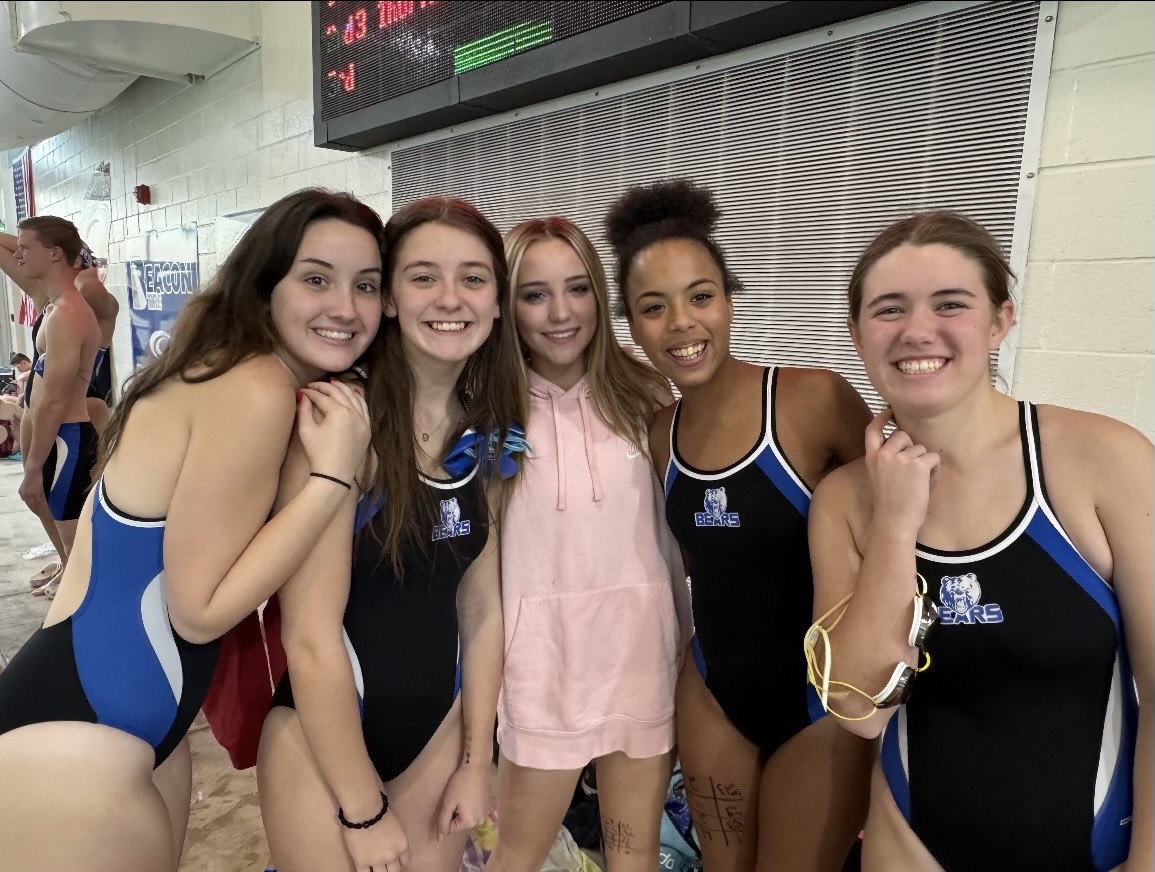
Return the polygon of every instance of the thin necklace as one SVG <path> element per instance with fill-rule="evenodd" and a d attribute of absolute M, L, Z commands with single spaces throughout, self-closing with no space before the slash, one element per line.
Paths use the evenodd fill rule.
<path fill-rule="evenodd" d="M 450 412 L 447 409 L 447 412 L 436 426 L 426 431 L 421 431 L 421 438 L 422 442 L 428 442 L 432 433 L 437 432 L 449 417 Z"/>
<path fill-rule="evenodd" d="M 417 448 L 431 461 L 436 463 L 438 459 L 432 455 L 427 451 L 423 445 L 419 444 L 418 443 Z"/>

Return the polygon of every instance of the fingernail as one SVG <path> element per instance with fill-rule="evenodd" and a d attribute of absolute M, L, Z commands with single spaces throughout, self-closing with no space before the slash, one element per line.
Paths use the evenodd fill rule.
<path fill-rule="evenodd" d="M 296 394 L 296 402 L 299 403 L 301 402 L 304 396 L 303 392 L 297 389 Z"/>

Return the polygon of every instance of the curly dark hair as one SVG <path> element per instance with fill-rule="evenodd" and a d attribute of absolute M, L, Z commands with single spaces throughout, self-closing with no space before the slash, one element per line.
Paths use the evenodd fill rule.
<path fill-rule="evenodd" d="M 685 239 L 695 241 L 704 247 L 715 262 L 723 278 L 723 288 L 727 296 L 742 291 L 743 285 L 727 266 L 723 250 L 714 239 L 713 235 L 721 216 L 712 191 L 687 179 L 675 179 L 630 188 L 612 206 L 605 221 L 606 235 L 615 253 L 618 289 L 617 314 L 631 317 L 625 300 L 629 271 L 637 254 L 655 243 L 670 239 Z"/>

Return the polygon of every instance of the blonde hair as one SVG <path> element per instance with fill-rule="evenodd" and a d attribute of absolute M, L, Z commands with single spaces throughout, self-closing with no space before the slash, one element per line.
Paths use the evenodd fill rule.
<path fill-rule="evenodd" d="M 654 413 L 662 406 L 672 402 L 673 396 L 667 379 L 653 368 L 640 361 L 616 341 L 611 325 L 609 295 L 604 269 L 596 251 L 587 236 L 569 220 L 559 217 L 522 221 L 504 237 L 512 293 L 507 297 L 509 308 L 505 315 L 514 323 L 519 273 L 524 254 L 533 243 L 549 238 L 559 239 L 569 244 L 582 262 L 589 276 L 596 303 L 596 329 L 585 352 L 586 378 L 599 413 L 614 432 L 643 451 L 647 451 L 649 426 Z M 517 388 L 525 396 L 528 388 L 523 365 L 519 372 Z"/>

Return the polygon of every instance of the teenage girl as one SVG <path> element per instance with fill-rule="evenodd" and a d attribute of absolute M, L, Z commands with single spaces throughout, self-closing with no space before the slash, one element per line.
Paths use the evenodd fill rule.
<path fill-rule="evenodd" d="M 562 823 L 583 766 L 595 759 L 605 855 L 611 872 L 657 869 L 660 823 L 669 781 L 674 740 L 674 695 L 679 653 L 688 639 L 688 594 L 680 554 L 663 518 L 660 485 L 647 461 L 646 436 L 654 411 L 672 402 L 667 380 L 621 347 L 613 337 L 605 275 L 594 247 L 580 229 L 561 217 L 518 224 L 505 238 L 513 292 L 507 316 L 515 321 L 526 365 L 520 384 L 529 391 L 527 436 L 532 452 L 510 501 L 502 544 L 502 573 L 506 634 L 504 681 L 499 713 L 499 838 L 486 869 L 507 872 L 538 872 Z"/>
<path fill-rule="evenodd" d="M 204 699 L 216 663 L 217 639 L 274 592 L 294 571 L 347 497 L 346 487 L 362 461 L 370 430 L 364 401 L 352 389 L 323 380 L 352 366 L 371 345 L 380 319 L 381 223 L 373 211 L 348 196 L 303 190 L 276 203 L 254 224 L 208 286 L 185 305 L 166 353 L 132 379 L 104 434 L 104 467 L 81 513 L 75 547 L 44 626 L 29 639 L 0 676 L 0 839 L 6 868 L 146 872 L 176 869 L 188 819 L 191 778 L 186 732 Z M 307 484 L 269 521 L 295 416 L 306 461 Z"/>
<path fill-rule="evenodd" d="M 988 362 L 1014 322 L 1010 269 L 995 239 L 981 226 L 957 214 L 938 212 L 914 216 L 886 228 L 863 253 L 849 283 L 850 331 L 871 381 L 890 406 L 866 430 L 865 457 L 830 476 L 816 495 L 811 516 L 811 543 L 815 569 L 816 679 L 843 727 L 865 737 L 883 736 L 880 765 L 875 770 L 863 854 L 865 870 L 1096 870 L 1153 868 L 1153 702 L 1152 570 L 1153 449 L 1149 441 L 1132 428 L 1104 416 L 1014 400 L 992 387 Z"/>
<path fill-rule="evenodd" d="M 632 335 L 655 366 L 677 386 L 682 399 L 656 416 L 650 431 L 651 454 L 665 487 L 666 518 L 683 551 L 691 580 L 695 637 L 679 679 L 677 695 L 678 744 L 691 811 L 708 872 L 753 869 L 840 870 L 864 820 L 871 750 L 867 742 L 838 729 L 807 690 L 805 657 L 799 643 L 811 619 L 813 591 L 805 525 L 812 489 L 833 469 L 861 455 L 861 434 L 870 416 L 864 402 L 843 378 L 826 370 L 755 366 L 732 357 L 729 346 L 734 292 L 740 288 L 712 235 L 719 215 L 710 192 L 683 180 L 629 190 L 612 208 L 607 224 Z"/>
<path fill-rule="evenodd" d="M 356 512 L 350 502 L 315 542 L 310 557 L 280 595 L 288 674 L 277 689 L 260 744 L 258 771 L 262 811 L 274 863 L 280 871 L 458 872 L 468 830 L 486 818 L 503 641 L 497 522 L 500 500 L 490 486 L 517 468 L 502 447 L 506 430 L 521 419 L 522 399 L 512 388 L 519 367 L 513 324 L 498 321 L 509 287 L 501 236 L 472 206 L 459 200 L 435 198 L 415 202 L 395 213 L 387 223 L 383 339 L 368 364 L 368 398 L 374 421 L 371 450 L 358 477 L 369 493 Z M 285 494 L 308 481 L 302 456 L 291 452 Z"/>

